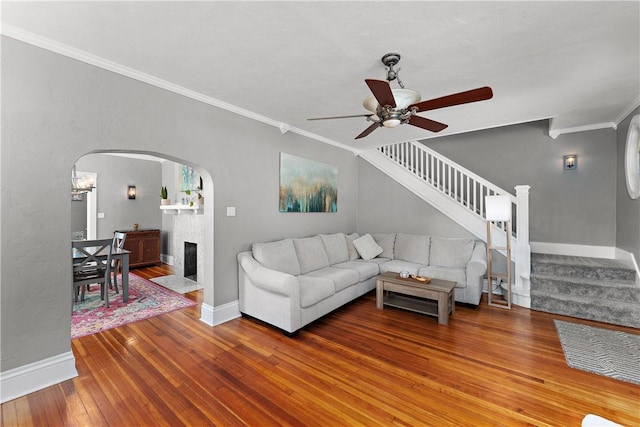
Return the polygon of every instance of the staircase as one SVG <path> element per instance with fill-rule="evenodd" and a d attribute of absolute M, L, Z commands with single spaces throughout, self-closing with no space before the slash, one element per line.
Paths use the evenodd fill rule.
<path fill-rule="evenodd" d="M 423 145 L 413 141 L 382 146 L 358 152 L 359 156 L 441 212 L 481 240 L 486 241 L 487 232 L 485 216 L 485 197 L 496 195 L 508 196 L 512 206 L 512 222 L 492 223 L 492 239 L 495 246 L 506 247 L 506 234 L 510 233 L 512 245 L 511 258 L 515 266 L 513 303 L 525 307 L 530 307 L 529 290 L 530 256 L 529 233 L 529 186 L 525 185 L 515 186 L 515 196 Z"/>
<path fill-rule="evenodd" d="M 636 272 L 632 266 L 627 266 L 618 260 L 542 254 L 531 254 L 531 272 L 530 279 L 531 309 L 562 315 L 619 325 L 640 328 L 640 287 L 636 282 Z"/>

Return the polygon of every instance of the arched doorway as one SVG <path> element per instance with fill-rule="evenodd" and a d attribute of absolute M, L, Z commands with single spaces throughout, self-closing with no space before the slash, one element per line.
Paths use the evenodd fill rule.
<path fill-rule="evenodd" d="M 109 238 L 117 228 L 131 228 L 131 224 L 138 223 L 142 227 L 151 227 L 166 231 L 162 224 L 172 220 L 175 216 L 163 214 L 160 208 L 160 187 L 167 185 L 177 188 L 177 183 L 173 182 L 175 176 L 166 176 L 167 165 L 186 165 L 194 169 L 202 179 L 202 194 L 206 201 L 198 214 L 201 218 L 201 229 L 195 231 L 201 237 L 202 267 L 202 277 L 197 281 L 204 286 L 204 297 L 201 309 L 201 321 L 213 325 L 213 299 L 214 287 L 213 283 L 214 271 L 213 255 L 214 245 L 213 208 L 214 196 L 213 181 L 209 172 L 202 166 L 188 160 L 170 156 L 157 152 L 121 151 L 106 150 L 87 153 L 76 161 L 77 169 L 96 174 L 96 189 L 89 196 L 96 202 L 87 206 L 88 216 L 88 223 L 93 221 L 97 224 L 95 234 L 88 238 Z M 134 204 L 128 200 L 125 194 L 127 186 L 137 184 L 138 204 L 144 200 L 148 208 L 144 211 L 130 209 Z M 131 170 L 145 168 L 132 166 L 132 162 L 140 164 L 151 161 L 156 162 L 155 170 L 160 170 L 155 179 L 149 179 L 143 172 Z M 173 255 L 170 246 L 166 245 L 162 251 L 164 261 L 170 264 Z M 172 198 L 177 202 L 181 200 L 174 189 Z M 162 232 L 164 239 L 171 240 L 172 236 Z M 145 215 L 152 215 L 153 219 L 144 218 Z M 145 183 L 134 182 L 141 180 Z"/>

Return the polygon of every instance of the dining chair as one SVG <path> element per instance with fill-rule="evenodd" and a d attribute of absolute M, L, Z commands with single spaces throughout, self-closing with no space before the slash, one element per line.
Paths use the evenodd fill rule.
<path fill-rule="evenodd" d="M 119 293 L 117 278 L 119 272 L 121 267 L 121 259 L 114 259 L 112 265 L 112 276 L 109 277 L 109 286 L 114 288 L 115 292 Z M 114 236 L 112 242 L 112 249 L 123 249 L 126 238 L 126 233 L 118 232 L 114 232 Z"/>
<path fill-rule="evenodd" d="M 101 284 L 101 297 L 105 302 L 105 306 L 109 308 L 109 289 L 108 284 L 111 270 L 112 254 L 112 239 L 101 239 L 99 240 L 72 241 L 72 266 L 73 272 L 72 297 L 75 302 L 78 302 L 78 295 L 81 294 L 81 301 L 84 301 L 86 286 L 92 284 Z"/>

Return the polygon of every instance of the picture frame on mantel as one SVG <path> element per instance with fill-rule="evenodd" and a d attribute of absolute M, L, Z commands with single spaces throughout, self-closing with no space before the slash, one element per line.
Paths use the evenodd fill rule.
<path fill-rule="evenodd" d="M 179 191 L 184 192 L 188 190 L 190 191 L 194 191 L 202 188 L 202 181 L 200 176 L 196 170 L 186 165 L 181 165 L 179 173 L 179 181 L 178 185 Z"/>

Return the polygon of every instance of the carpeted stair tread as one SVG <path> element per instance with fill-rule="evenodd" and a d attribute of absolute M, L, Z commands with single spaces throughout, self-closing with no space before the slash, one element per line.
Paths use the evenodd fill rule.
<path fill-rule="evenodd" d="M 535 310 L 584 319 L 604 322 L 619 325 L 640 328 L 640 303 L 605 300 L 600 298 L 595 298 L 573 295 L 554 293 L 544 293 L 541 295 L 536 291 L 532 289 L 531 294 L 531 308 Z"/>
<path fill-rule="evenodd" d="M 546 263 L 565 264 L 577 266 L 594 266 L 601 267 L 633 269 L 633 267 L 631 263 L 616 259 L 599 258 L 575 256 L 532 253 L 531 258 L 532 262 L 541 263 Z"/>
<path fill-rule="evenodd" d="M 614 300 L 619 300 L 640 303 L 640 287 L 633 282 L 625 282 L 605 280 L 599 280 L 571 277 L 566 277 L 550 275 L 532 274 L 531 279 L 535 284 L 535 288 L 539 293 L 543 291 L 553 293 L 562 293 Z"/>
<path fill-rule="evenodd" d="M 604 280 L 619 280 L 625 282 L 635 282 L 636 273 L 634 268 L 630 263 L 626 263 L 620 260 L 559 255 L 539 254 L 531 254 L 532 272 L 547 275 L 555 275 L 590 278 Z"/>

